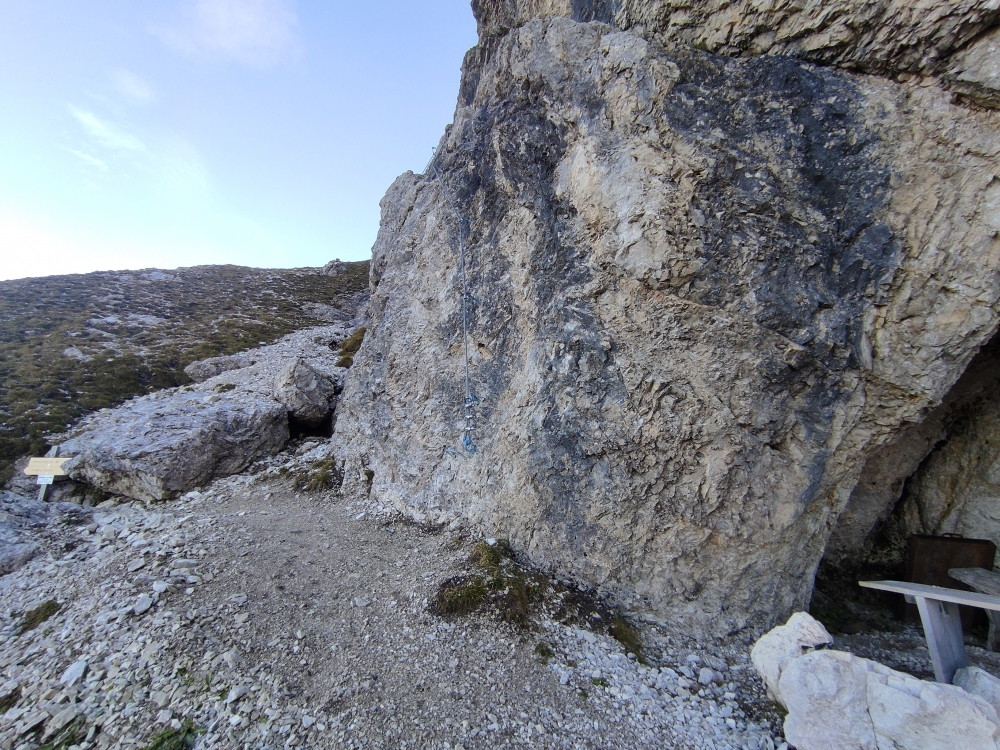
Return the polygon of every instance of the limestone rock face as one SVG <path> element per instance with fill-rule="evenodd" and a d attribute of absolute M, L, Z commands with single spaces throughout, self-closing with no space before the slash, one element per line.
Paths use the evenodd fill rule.
<path fill-rule="evenodd" d="M 460 519 L 491 536 L 504 536 L 536 565 L 587 581 L 634 613 L 707 634 L 772 623 L 805 606 L 824 546 L 868 458 L 937 405 L 997 327 L 1000 184 L 1000 114 L 955 105 L 950 93 L 930 82 L 898 82 L 805 64 L 788 56 L 725 57 L 662 42 L 657 34 L 573 20 L 554 3 L 538 1 L 525 19 L 508 22 L 480 4 L 481 45 L 468 54 L 455 118 L 433 162 L 467 224 L 465 231 L 475 455 L 462 448 L 464 381 L 459 226 L 434 176 L 405 174 L 388 190 L 372 262 L 368 333 L 342 396 L 334 438 L 348 484 L 356 484 L 384 506 L 436 522 Z"/>
<path fill-rule="evenodd" d="M 784 723 L 784 737 L 798 750 L 929 750 L 946 747 L 1000 748 L 1000 717 L 990 700 L 998 680 L 974 667 L 955 675 L 970 688 L 923 681 L 880 664 L 836 650 L 814 650 L 808 646 L 824 628 L 806 613 L 796 613 L 786 625 L 776 628 L 758 640 L 753 649 L 753 662 L 774 698 L 789 711 Z M 771 688 L 777 676 L 777 689 Z"/>
<path fill-rule="evenodd" d="M 275 380 L 275 396 L 286 408 L 293 418 L 306 425 L 318 425 L 330 416 L 336 396 L 336 383 L 327 375 L 318 371 L 300 358 L 296 358 L 285 367 Z"/>
<path fill-rule="evenodd" d="M 100 412 L 88 419 L 76 435 L 61 445 L 61 456 L 72 456 L 64 467 L 71 478 L 124 496 L 151 501 L 167 500 L 217 477 L 239 472 L 258 456 L 275 454 L 289 440 L 288 419 L 285 408 L 275 400 L 244 393 L 207 393 L 196 391 L 173 390 L 135 399 L 116 409 Z"/>
<path fill-rule="evenodd" d="M 994 0 L 952 0 L 948 2 L 901 0 L 841 0 L 804 3 L 797 0 L 711 0 L 695 3 L 653 0 L 473 0 L 481 37 L 495 37 L 537 18 L 567 17 L 579 21 L 603 21 L 624 29 L 637 29 L 668 44 L 678 42 L 717 53 L 731 55 L 785 55 L 849 69 L 891 74 L 906 73 L 935 76 L 958 93 L 987 106 L 1000 106 L 1000 72 L 996 48 L 1000 8 Z"/>

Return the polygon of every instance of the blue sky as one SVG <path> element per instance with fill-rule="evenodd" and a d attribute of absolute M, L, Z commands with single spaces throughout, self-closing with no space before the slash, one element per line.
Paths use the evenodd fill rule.
<path fill-rule="evenodd" d="M 453 114 L 463 53 L 477 41 L 468 0 L 345 2 L 338 0 L 0 0 L 0 279 L 98 270 L 226 263 L 266 267 L 316 266 L 336 257 L 347 260 L 367 259 L 379 225 L 379 199 L 398 173 L 422 169 Z"/>

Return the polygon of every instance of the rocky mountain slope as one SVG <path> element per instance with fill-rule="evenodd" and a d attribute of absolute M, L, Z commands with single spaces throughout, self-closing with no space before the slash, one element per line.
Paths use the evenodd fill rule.
<path fill-rule="evenodd" d="M 61 432 L 83 415 L 151 391 L 190 382 L 183 368 L 194 360 L 235 353 L 274 340 L 298 328 L 352 319 L 367 290 L 368 262 L 339 264 L 335 277 L 313 269 L 255 269 L 230 266 L 207 266 L 166 271 L 107 272 L 0 282 L 0 485 L 11 475 L 13 460 L 23 455 L 44 453 L 47 434 Z"/>
<path fill-rule="evenodd" d="M 999 22 L 995 3 L 975 0 L 917 6 L 898 3 L 662 3 L 477 0 L 480 42 L 466 57 L 455 116 L 426 175 L 405 174 L 388 190 L 372 262 L 370 327 L 343 397 L 334 438 L 348 487 L 367 488 L 378 502 L 420 519 L 469 521 L 489 534 L 503 535 L 539 566 L 589 582 L 632 612 L 694 633 L 769 626 L 808 604 L 818 563 L 845 507 L 867 523 L 850 547 L 890 515 L 905 482 L 851 498 L 866 464 L 941 404 L 1000 322 L 1000 113 L 992 109 L 990 48 Z M 468 320 L 475 455 L 463 449 L 465 382 L 463 318 Z M 466 240 L 469 297 L 464 311 L 458 233 Z M 918 465 L 934 446 L 916 438 L 909 449 Z M 457 220 L 437 174 L 462 217 Z"/>

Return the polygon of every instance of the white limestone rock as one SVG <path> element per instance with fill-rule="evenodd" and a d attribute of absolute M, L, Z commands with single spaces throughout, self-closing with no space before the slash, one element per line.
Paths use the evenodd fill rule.
<path fill-rule="evenodd" d="M 806 613 L 796 613 L 786 625 L 773 629 L 755 644 L 752 654 L 753 663 L 767 685 L 770 694 L 789 711 L 784 723 L 784 737 L 798 750 L 940 750 L 944 748 L 976 748 L 980 750 L 1000 750 L 1000 715 L 986 696 L 995 696 L 999 681 L 974 667 L 960 672 L 957 678 L 973 688 L 968 691 L 958 686 L 925 681 L 842 651 L 803 649 L 802 644 L 817 640 L 826 630 Z"/>
<path fill-rule="evenodd" d="M 318 371 L 301 358 L 296 358 L 289 363 L 276 378 L 274 384 L 275 396 L 285 407 L 293 418 L 299 422 L 308 425 L 318 425 L 330 416 L 336 397 L 336 382 L 329 376 Z"/>
<path fill-rule="evenodd" d="M 213 478 L 238 473 L 257 457 L 274 454 L 284 446 L 290 436 L 286 410 L 273 399 L 246 392 L 207 393 L 180 389 L 134 399 L 116 409 L 100 412 L 86 421 L 78 432 L 61 446 L 61 455 L 73 457 L 63 467 L 72 478 L 117 494 L 148 501 L 166 500 L 204 484 Z"/>
<path fill-rule="evenodd" d="M 769 695 L 778 702 L 782 702 L 779 685 L 783 668 L 790 661 L 818 648 L 825 648 L 833 645 L 833 639 L 822 624 L 804 612 L 795 612 L 787 623 L 771 630 L 756 642 L 751 652 L 752 663 L 765 682 Z"/>

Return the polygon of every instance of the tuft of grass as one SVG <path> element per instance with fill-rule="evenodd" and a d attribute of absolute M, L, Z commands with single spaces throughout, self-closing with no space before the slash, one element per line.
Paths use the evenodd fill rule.
<path fill-rule="evenodd" d="M 637 659 L 640 663 L 647 664 L 642 651 L 642 645 L 640 637 L 637 631 L 622 618 L 620 616 L 614 618 L 608 630 L 609 634 L 613 637 L 629 652 L 634 653 Z"/>
<path fill-rule="evenodd" d="M 20 687 L 15 687 L 13 690 L 0 698 L 0 714 L 5 713 L 16 705 L 20 699 L 22 695 Z"/>
<path fill-rule="evenodd" d="M 297 473 L 292 481 L 296 490 L 303 490 L 310 493 L 319 492 L 340 486 L 343 478 L 341 472 L 337 467 L 335 458 L 328 459 L 314 462 L 309 470 Z"/>
<path fill-rule="evenodd" d="M 555 654 L 552 648 L 545 641 L 540 641 L 535 647 L 534 651 L 543 663 L 547 663 Z"/>
<path fill-rule="evenodd" d="M 509 544 L 506 540 L 497 540 L 493 545 L 483 541 L 474 546 L 469 560 L 472 565 L 480 569 L 483 573 L 446 582 L 439 590 L 437 610 L 441 614 L 469 614 L 487 601 L 492 603 L 502 620 L 527 628 L 531 621 L 531 607 L 534 601 L 539 598 L 546 584 L 545 578 L 539 574 L 528 571 L 516 562 Z M 471 585 L 476 593 L 461 610 L 446 611 L 441 602 L 446 590 Z"/>
<path fill-rule="evenodd" d="M 579 693 L 580 698 L 585 700 L 587 699 L 589 695 L 587 690 L 585 689 L 581 689 L 580 688 Z"/>
<path fill-rule="evenodd" d="M 55 600 L 48 600 L 25 613 L 19 626 L 17 634 L 20 636 L 35 629 L 48 619 L 60 611 L 61 607 Z"/>
<path fill-rule="evenodd" d="M 364 474 L 369 485 L 372 483 L 375 475 L 374 471 L 370 469 L 365 469 Z"/>
<path fill-rule="evenodd" d="M 50 741 L 37 748 L 37 750 L 66 750 L 85 741 L 87 733 L 86 720 L 84 716 L 79 716 L 61 729 Z"/>
<path fill-rule="evenodd" d="M 179 729 L 169 729 L 153 736 L 144 750 L 184 750 L 193 746 L 197 736 L 205 730 L 196 726 L 190 719 L 186 719 Z"/>
<path fill-rule="evenodd" d="M 354 355 L 359 351 L 366 332 L 366 327 L 361 327 L 342 342 L 340 348 L 340 357 L 337 363 L 337 367 L 343 367 L 347 368 L 351 367 L 353 363 Z"/>
<path fill-rule="evenodd" d="M 474 611 L 486 601 L 489 592 L 485 583 L 481 576 L 474 576 L 466 580 L 459 579 L 444 583 L 438 591 L 437 600 L 437 607 L 440 614 L 447 615 L 467 615 Z"/>
<path fill-rule="evenodd" d="M 608 681 L 603 677 L 597 677 L 591 679 L 592 684 L 595 686 L 607 688 L 609 685 Z"/>

